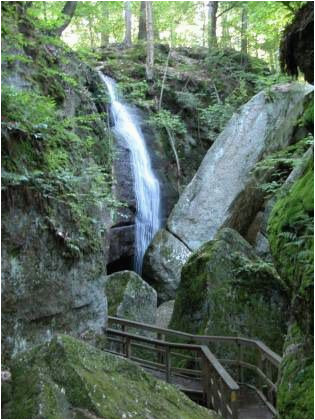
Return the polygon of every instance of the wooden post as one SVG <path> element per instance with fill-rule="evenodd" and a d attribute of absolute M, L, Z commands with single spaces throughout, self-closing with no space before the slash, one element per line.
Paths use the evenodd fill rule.
<path fill-rule="evenodd" d="M 263 372 L 265 370 L 263 369 L 264 363 L 264 357 L 261 351 L 262 350 L 258 350 L 258 361 L 257 365 L 259 369 Z M 263 392 L 263 381 L 260 375 L 259 374 L 258 380 L 258 384 L 257 388 L 262 392 Z"/>
<path fill-rule="evenodd" d="M 170 354 L 170 350 L 169 346 L 166 346 L 165 349 L 166 350 L 165 355 L 166 376 L 166 382 L 170 383 L 171 375 L 171 365 Z"/>
<path fill-rule="evenodd" d="M 130 358 L 131 356 L 131 341 L 130 337 L 126 337 L 126 344 L 125 342 L 126 348 L 126 353 L 125 351 L 126 358 Z"/>
<path fill-rule="evenodd" d="M 266 359 L 265 366 L 266 364 L 266 376 L 273 382 L 272 372 L 271 365 L 270 361 Z M 268 392 L 267 397 L 268 401 L 273 405 L 274 405 L 274 392 L 273 388 L 269 386 L 268 388 Z"/>
<path fill-rule="evenodd" d="M 236 343 L 238 344 L 238 382 L 243 383 L 244 383 L 244 373 L 243 368 L 241 364 L 241 363 L 243 360 L 244 353 L 243 351 L 243 347 L 241 342 Z"/>
<path fill-rule="evenodd" d="M 232 417 L 233 419 L 237 419 L 238 417 L 238 393 L 235 391 L 231 391 L 230 396 L 230 402 L 232 413 Z"/>
<path fill-rule="evenodd" d="M 164 362 L 164 355 L 163 351 L 159 351 L 161 352 L 157 352 L 157 362 L 163 364 Z M 161 333 L 157 333 L 157 339 L 160 341 L 165 341 L 165 335 Z"/>
<path fill-rule="evenodd" d="M 126 354 L 126 350 L 125 341 L 122 337 L 122 349 L 121 353 L 124 354 Z M 122 323 L 121 328 L 122 332 L 125 332 L 125 325 L 123 324 Z"/>
<path fill-rule="evenodd" d="M 211 402 L 210 396 L 209 373 L 208 363 L 206 358 L 202 352 L 201 354 L 201 360 L 202 376 L 203 392 L 204 404 L 205 402 L 207 408 L 210 408 Z"/>

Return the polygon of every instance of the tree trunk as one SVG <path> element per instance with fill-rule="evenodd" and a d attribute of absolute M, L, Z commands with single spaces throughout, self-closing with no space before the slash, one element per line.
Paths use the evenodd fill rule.
<path fill-rule="evenodd" d="M 247 5 L 243 5 L 245 6 L 242 6 L 241 19 L 241 53 L 243 56 L 243 62 L 246 61 L 247 57 L 248 49 L 248 40 L 247 36 L 248 22 L 248 12 Z"/>
<path fill-rule="evenodd" d="M 140 4 L 139 21 L 138 40 L 141 41 L 146 40 L 146 3 L 145 1 L 141 1 Z"/>
<path fill-rule="evenodd" d="M 152 1 L 147 1 L 146 4 L 146 23 L 147 43 L 147 47 L 146 70 L 146 77 L 149 81 L 153 79 L 154 73 L 153 75 L 154 57 L 154 30 L 153 26 L 152 5 Z"/>
<path fill-rule="evenodd" d="M 101 33 L 101 47 L 103 46 L 107 46 L 109 43 L 109 33 L 107 27 L 106 29 L 104 28 Z M 101 9 L 104 16 L 104 22 L 105 20 L 107 24 L 109 20 L 109 11 L 107 5 L 105 5 L 105 7 Z"/>
<path fill-rule="evenodd" d="M 206 45 L 206 37 L 207 27 L 206 23 L 207 17 L 206 3 L 203 3 L 203 9 L 202 13 L 203 17 L 203 21 L 202 38 L 202 46 L 205 47 Z"/>
<path fill-rule="evenodd" d="M 227 19 L 227 16 L 224 14 L 222 18 L 222 33 L 221 46 L 224 48 L 231 48 L 231 39 L 229 31 L 229 23 Z"/>
<path fill-rule="evenodd" d="M 127 47 L 131 47 L 132 43 L 132 35 L 131 31 L 132 27 L 132 18 L 131 7 L 131 3 L 130 1 L 126 1 L 124 2 L 125 16 L 125 32 L 124 45 Z"/>
<path fill-rule="evenodd" d="M 90 16 L 88 16 L 88 28 L 89 32 L 90 44 L 91 49 L 94 49 L 95 45 L 94 41 L 93 26 L 92 20 Z"/>
<path fill-rule="evenodd" d="M 64 23 L 54 31 L 56 35 L 61 36 L 63 31 L 67 28 L 71 21 L 74 15 L 78 2 L 76 1 L 67 1 L 65 5 L 62 11 L 62 12 L 64 19 Z"/>
<path fill-rule="evenodd" d="M 216 33 L 217 19 L 218 1 L 209 1 L 208 6 L 208 45 L 209 49 L 212 47 L 217 47 L 217 37 Z"/>

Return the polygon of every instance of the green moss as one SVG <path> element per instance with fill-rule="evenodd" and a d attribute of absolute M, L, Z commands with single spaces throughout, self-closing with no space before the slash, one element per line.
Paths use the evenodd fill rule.
<path fill-rule="evenodd" d="M 309 292 L 309 288 L 313 286 L 313 221 L 314 199 L 314 175 L 313 164 L 311 161 L 303 177 L 299 179 L 285 196 L 279 198 L 273 210 L 269 220 L 268 233 L 269 240 L 279 273 L 283 279 L 290 287 L 292 298 L 298 294 L 302 297 L 306 297 Z"/>
<path fill-rule="evenodd" d="M 231 229 L 222 229 L 214 240 L 205 244 L 191 256 L 182 269 L 181 281 L 176 296 L 174 310 L 171 322 L 171 328 L 197 334 L 241 336 L 256 338 L 262 340 L 276 351 L 281 351 L 283 344 L 286 321 L 286 315 L 283 309 L 285 302 L 283 286 L 274 268 L 260 259 L 248 243 L 236 232 Z M 222 346 L 216 350 L 221 354 L 226 355 L 226 350 Z"/>
<path fill-rule="evenodd" d="M 281 379 L 279 385 L 277 397 L 277 407 L 281 418 L 292 419 L 296 419 L 300 418 L 307 419 L 314 419 L 314 362 L 312 357 L 305 352 L 305 337 L 296 324 L 290 327 L 288 336 L 286 342 L 286 350 L 281 367 Z"/>
<path fill-rule="evenodd" d="M 313 200 L 314 177 L 313 162 L 310 162 L 303 176 L 295 182 L 287 194 L 279 197 L 269 219 L 268 232 L 271 249 L 277 268 L 289 292 L 290 300 L 290 310 L 294 324 L 291 324 L 286 341 L 285 353 L 281 367 L 278 400 L 278 409 L 282 418 L 314 418 L 313 407 L 314 407 L 313 394 L 314 381 L 313 374 L 313 289 L 314 285 L 313 276 L 313 211 L 314 207 Z"/>
<path fill-rule="evenodd" d="M 51 342 L 39 347 L 34 351 L 23 354 L 13 361 L 12 368 L 14 393 L 11 408 L 6 413 L 9 418 L 61 418 L 72 418 L 76 409 L 85 410 L 97 417 L 108 418 L 213 418 L 213 413 L 195 404 L 172 386 L 157 380 L 133 363 L 103 352 L 73 338 L 65 336 L 57 336 Z M 36 392 L 40 383 L 45 384 L 41 393 Z M 63 401 L 60 397 L 60 393 L 64 396 Z"/>

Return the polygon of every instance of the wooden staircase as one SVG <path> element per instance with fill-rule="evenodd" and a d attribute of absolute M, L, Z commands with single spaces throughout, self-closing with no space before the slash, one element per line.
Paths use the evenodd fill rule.
<path fill-rule="evenodd" d="M 106 331 L 106 346 L 105 350 L 133 360 L 139 364 L 156 377 L 174 385 L 195 401 L 218 412 L 223 418 L 254 419 L 273 418 L 278 415 L 275 407 L 278 371 L 282 358 L 260 341 L 238 337 L 216 336 L 205 336 L 195 335 L 114 317 L 109 317 L 109 326 Z M 232 359 L 217 359 L 212 350 L 218 343 L 222 346 L 233 349 L 232 354 L 237 356 Z"/>

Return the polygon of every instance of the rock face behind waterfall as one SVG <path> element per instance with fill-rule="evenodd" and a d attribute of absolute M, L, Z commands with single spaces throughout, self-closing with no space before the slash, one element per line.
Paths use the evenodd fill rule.
<path fill-rule="evenodd" d="M 179 199 L 168 220 L 168 230 L 178 237 L 192 250 L 196 250 L 205 242 L 212 239 L 220 227 L 229 226 L 242 233 L 247 228 L 249 223 L 257 212 L 262 199 L 255 188 L 256 183 L 251 173 L 256 163 L 264 156 L 287 145 L 298 118 L 303 111 L 303 105 L 305 96 L 312 91 L 311 85 L 290 84 L 276 86 L 268 95 L 262 92 L 258 94 L 240 109 L 239 113 L 235 114 L 207 154 L 195 176 Z"/>
<path fill-rule="evenodd" d="M 258 181 L 251 173 L 258 161 L 267 155 L 288 145 L 295 126 L 299 117 L 302 113 L 305 100 L 310 94 L 313 88 L 309 85 L 295 83 L 276 86 L 269 93 L 261 92 L 255 96 L 235 114 L 206 155 L 196 174 L 184 191 L 174 208 L 168 220 L 167 229 L 173 236 L 173 241 L 178 243 L 178 249 L 185 245 L 189 251 L 195 251 L 203 244 L 212 239 L 221 227 L 231 227 L 243 235 L 253 220 L 263 201 L 263 195 L 256 187 Z M 162 252 L 165 247 L 162 240 L 159 244 L 154 240 L 154 247 L 162 249 L 152 261 L 152 255 L 146 255 L 145 260 L 150 260 L 151 268 L 159 265 L 164 267 L 164 271 L 160 273 L 161 283 L 169 283 L 170 272 L 174 271 L 172 267 L 174 263 L 167 258 L 167 252 Z M 150 279 L 150 270 L 145 264 L 144 271 L 144 277 Z"/>

